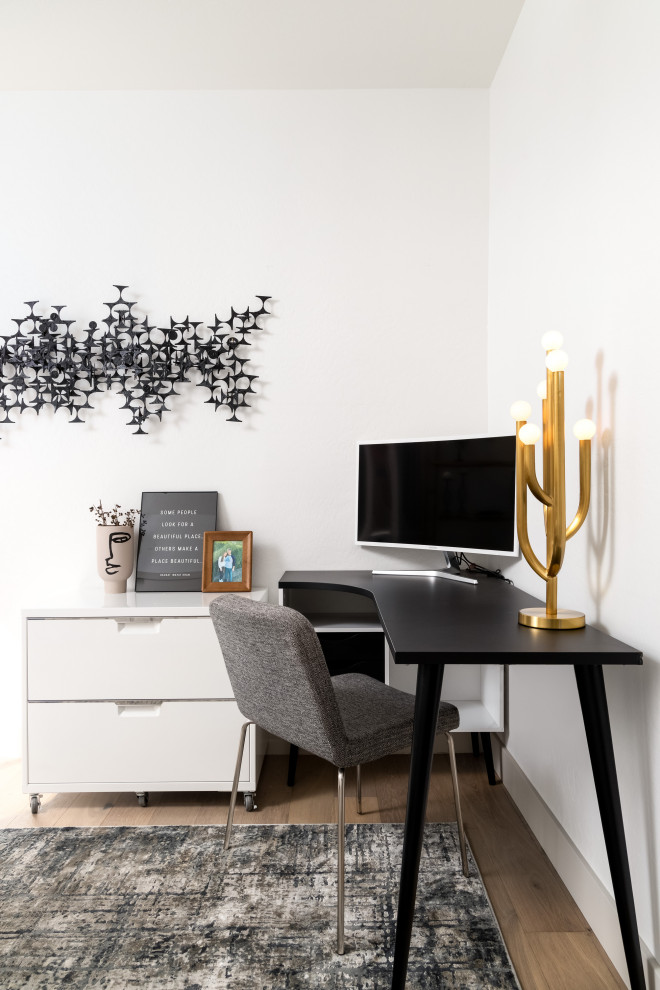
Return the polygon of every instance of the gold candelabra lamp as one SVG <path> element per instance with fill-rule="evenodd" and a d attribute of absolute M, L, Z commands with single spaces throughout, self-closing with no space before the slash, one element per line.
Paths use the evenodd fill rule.
<path fill-rule="evenodd" d="M 557 608 L 557 578 L 562 565 L 567 541 L 580 529 L 587 515 L 590 499 L 591 465 L 591 440 L 595 433 L 595 424 L 587 418 L 575 423 L 574 432 L 579 441 L 579 463 L 580 485 L 578 510 L 571 523 L 566 526 L 564 396 L 564 372 L 569 356 L 562 350 L 563 338 L 559 332 L 548 332 L 541 340 L 546 353 L 546 380 L 538 384 L 537 393 L 542 402 L 543 484 L 539 483 L 536 472 L 535 444 L 541 435 L 540 427 L 528 422 L 532 407 L 525 401 L 514 402 L 510 412 L 516 422 L 517 531 L 522 553 L 531 567 L 546 583 L 546 608 L 523 608 L 519 613 L 519 623 L 530 627 L 558 630 L 582 628 L 585 624 L 584 612 Z M 542 564 L 531 547 L 527 523 L 527 489 L 543 504 L 546 536 L 546 564 Z"/>

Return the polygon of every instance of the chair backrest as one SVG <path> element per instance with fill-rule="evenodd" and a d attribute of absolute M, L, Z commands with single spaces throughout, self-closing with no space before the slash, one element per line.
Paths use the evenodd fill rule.
<path fill-rule="evenodd" d="M 210 615 L 220 644 L 232 687 L 239 709 L 244 716 L 275 735 L 339 766 L 340 753 L 345 752 L 346 735 L 322 649 L 313 627 L 303 615 L 287 607 L 258 602 L 228 592 L 216 598 L 210 605 Z"/>

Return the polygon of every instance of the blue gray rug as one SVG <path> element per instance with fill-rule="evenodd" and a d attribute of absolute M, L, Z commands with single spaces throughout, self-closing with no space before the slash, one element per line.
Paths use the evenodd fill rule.
<path fill-rule="evenodd" d="M 390 984 L 402 838 L 401 825 L 347 825 L 346 866 L 346 955 L 336 956 L 336 827 L 329 825 L 235 826 L 229 855 L 222 854 L 223 826 L 8 829 L 0 832 L 0 987 L 4 990 L 127 990 L 134 987 L 162 990 L 388 990 Z M 456 829 L 450 825 L 427 825 L 420 872 L 417 913 L 410 953 L 408 988 L 418 990 L 520 990 L 472 857 L 470 879 L 462 876 Z"/>

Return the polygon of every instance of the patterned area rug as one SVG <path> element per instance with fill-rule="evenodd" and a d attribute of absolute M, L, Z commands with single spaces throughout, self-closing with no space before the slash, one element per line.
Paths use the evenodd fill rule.
<path fill-rule="evenodd" d="M 229 855 L 222 854 L 223 826 L 16 829 L 0 831 L 0 987 L 5 990 L 78 990 L 82 988 L 172 990 L 387 990 L 390 985 L 402 838 L 401 825 L 360 824 L 347 826 L 346 863 L 346 955 L 336 956 L 336 827 L 329 825 L 235 826 Z M 451 825 L 427 825 L 420 872 L 416 920 L 411 946 L 408 982 L 409 990 L 520 990 L 472 857 L 470 879 L 462 876 L 456 829 Z"/>

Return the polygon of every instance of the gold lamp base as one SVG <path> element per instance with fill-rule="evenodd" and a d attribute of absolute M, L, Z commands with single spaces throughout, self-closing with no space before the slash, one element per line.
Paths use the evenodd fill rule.
<path fill-rule="evenodd" d="M 548 615 L 545 608 L 527 608 L 519 611 L 518 620 L 519 624 L 534 628 L 551 629 L 558 630 L 583 628 L 585 624 L 585 614 L 578 611 L 566 609 L 558 609 L 555 614 Z"/>

